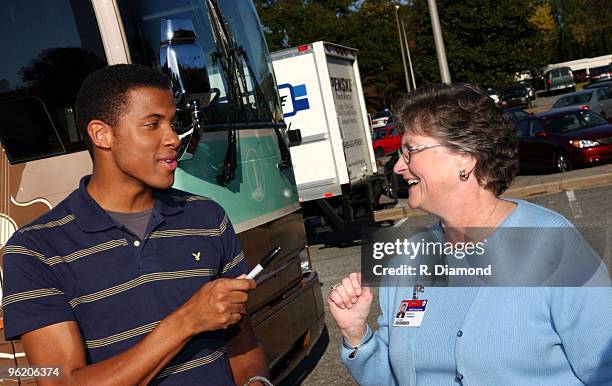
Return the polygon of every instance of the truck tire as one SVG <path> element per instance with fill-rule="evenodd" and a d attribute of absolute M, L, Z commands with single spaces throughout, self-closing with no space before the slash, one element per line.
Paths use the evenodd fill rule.
<path fill-rule="evenodd" d="M 378 147 L 374 150 L 375 158 L 380 158 L 384 156 L 384 150 L 380 147 Z"/>

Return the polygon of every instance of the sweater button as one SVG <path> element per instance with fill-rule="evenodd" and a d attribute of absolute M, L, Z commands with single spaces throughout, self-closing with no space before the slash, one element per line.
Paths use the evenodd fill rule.
<path fill-rule="evenodd" d="M 459 373 L 457 373 L 456 378 L 457 380 L 461 382 L 462 381 L 464 377 L 463 374 Z"/>
<path fill-rule="evenodd" d="M 460 329 L 457 333 L 457 337 L 462 337 L 463 335 L 463 333 Z"/>
<path fill-rule="evenodd" d="M 139 240 L 135 240 L 133 243 L 133 244 L 135 247 L 139 247 L 140 246 L 140 242 Z"/>

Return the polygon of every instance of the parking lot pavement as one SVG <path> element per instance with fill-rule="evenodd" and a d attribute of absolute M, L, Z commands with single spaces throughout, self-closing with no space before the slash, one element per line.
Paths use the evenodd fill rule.
<path fill-rule="evenodd" d="M 580 190 L 567 190 L 556 193 L 527 198 L 528 200 L 558 212 L 574 223 L 584 233 L 593 230 L 605 236 L 605 244 L 600 252 L 609 268 L 612 268 L 612 199 L 612 183 L 605 186 Z M 360 246 L 356 245 L 342 248 L 315 245 L 310 247 L 313 266 L 317 271 L 322 284 L 321 289 L 325 300 L 329 287 L 339 281 L 349 273 L 360 271 Z M 328 348 L 312 372 L 308 375 L 303 384 L 308 386 L 329 385 L 357 385 L 341 362 L 339 356 L 341 337 L 330 314 L 326 303 L 326 323 L 328 327 L 330 340 Z M 395 224 L 401 227 L 429 226 L 437 221 L 433 216 L 419 216 Z M 376 320 L 379 314 L 377 290 L 375 288 L 372 308 L 368 322 L 376 329 Z"/>
<path fill-rule="evenodd" d="M 612 184 L 612 164 L 580 169 L 562 173 L 558 173 L 543 175 L 521 175 L 517 177 L 507 192 L 503 193 L 505 197 L 522 198 L 528 198 L 544 194 L 550 194 L 572 190 L 578 190 L 592 188 Z M 375 219 L 378 221 L 391 220 L 398 220 L 407 217 L 415 217 L 425 215 L 421 211 L 408 208 L 407 199 L 400 199 L 395 207 L 375 212 Z"/>

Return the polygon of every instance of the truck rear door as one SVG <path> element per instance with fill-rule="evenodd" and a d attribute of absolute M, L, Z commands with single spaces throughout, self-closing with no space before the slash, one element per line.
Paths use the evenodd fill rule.
<path fill-rule="evenodd" d="M 327 63 L 338 122 L 341 132 L 343 145 L 350 182 L 355 183 L 372 174 L 371 149 L 369 130 L 365 123 L 365 116 L 361 101 L 360 83 L 356 78 L 356 72 L 354 65 L 356 60 L 355 51 L 329 44 L 325 44 L 325 50 L 327 58 Z"/>

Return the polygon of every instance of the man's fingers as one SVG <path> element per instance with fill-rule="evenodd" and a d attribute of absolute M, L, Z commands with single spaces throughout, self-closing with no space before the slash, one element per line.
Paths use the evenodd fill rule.
<path fill-rule="evenodd" d="M 233 303 L 245 303 L 248 299 L 248 295 L 246 292 L 242 291 L 230 291 L 225 298 L 228 302 Z"/>
<path fill-rule="evenodd" d="M 245 305 L 241 303 L 235 303 L 233 304 L 229 304 L 225 306 L 225 312 L 231 314 L 244 314 L 246 311 Z"/>
<path fill-rule="evenodd" d="M 256 288 L 256 284 L 255 280 L 243 278 L 237 278 L 235 279 L 218 279 L 219 285 L 223 288 L 232 291 L 236 290 L 241 291 L 246 291 L 251 290 Z"/>

